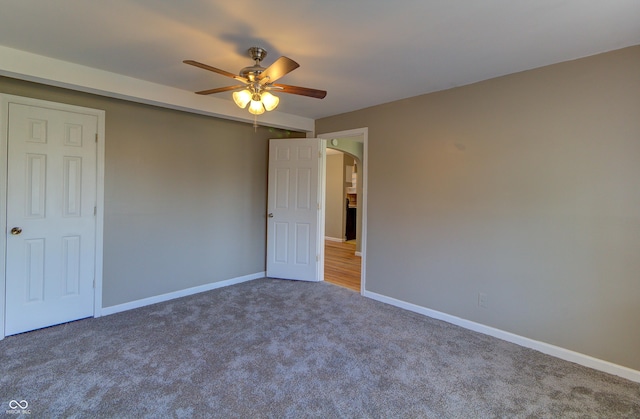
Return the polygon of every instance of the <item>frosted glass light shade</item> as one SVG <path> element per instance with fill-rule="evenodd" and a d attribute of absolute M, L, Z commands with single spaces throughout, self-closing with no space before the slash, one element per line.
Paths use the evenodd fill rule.
<path fill-rule="evenodd" d="M 233 99 L 237 106 L 241 108 L 245 108 L 252 98 L 251 92 L 250 91 L 245 89 L 245 90 L 240 91 L 236 92 L 233 93 Z"/>
<path fill-rule="evenodd" d="M 265 109 L 261 101 L 259 101 L 251 100 L 251 102 L 249 106 L 249 112 L 255 115 L 259 115 L 265 112 Z"/>
<path fill-rule="evenodd" d="M 268 92 L 264 92 L 261 96 L 262 102 L 264 106 L 267 111 L 271 111 L 273 110 L 278 106 L 279 102 L 279 98 Z"/>

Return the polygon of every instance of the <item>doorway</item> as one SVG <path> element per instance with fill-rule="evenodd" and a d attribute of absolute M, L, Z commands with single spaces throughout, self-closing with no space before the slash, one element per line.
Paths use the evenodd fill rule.
<path fill-rule="evenodd" d="M 334 147 L 343 139 L 347 139 L 360 148 L 361 162 L 361 181 L 358 186 L 361 190 L 361 198 L 358 198 L 359 219 L 358 224 L 356 252 L 360 258 L 360 293 L 364 294 L 366 287 L 366 248 L 367 226 L 367 127 L 353 130 L 322 134 L 313 139 L 270 140 L 267 218 L 267 276 L 279 278 L 303 279 L 298 275 L 278 274 L 272 269 L 275 263 L 286 265 L 305 265 L 313 268 L 307 279 L 311 281 L 324 281 L 325 253 L 324 239 L 325 225 L 326 166 L 325 161 L 327 140 Z M 305 214 L 310 210 L 316 215 L 304 219 L 291 226 L 287 226 L 288 220 L 284 219 L 279 221 L 280 213 L 290 208 L 302 209 Z M 283 141 L 300 146 L 298 151 L 286 151 L 286 146 L 281 153 L 270 149 L 273 141 Z M 314 171 L 311 166 L 301 169 L 298 165 L 297 160 L 311 161 L 315 155 L 318 160 L 316 167 L 320 170 Z M 317 183 L 318 187 L 301 194 L 295 192 L 300 185 L 306 185 L 310 182 Z M 312 143 L 317 144 L 316 153 L 301 150 Z M 317 207 L 309 205 L 309 197 L 317 196 Z M 280 227 L 281 246 L 277 245 L 276 227 Z M 279 181 L 282 185 L 280 196 L 275 192 L 279 189 L 274 187 Z M 281 163 L 272 165 L 272 159 Z M 276 167 L 280 169 L 280 180 L 277 172 Z M 305 198 L 299 202 L 296 196 Z M 313 232 L 312 236 L 305 232 Z"/>
<path fill-rule="evenodd" d="M 322 134 L 317 137 L 327 140 L 327 153 L 325 181 L 325 218 L 324 277 L 325 281 L 364 293 L 365 288 L 366 226 L 367 138 L 367 127 L 353 130 Z M 331 171 L 337 171 L 332 177 Z M 352 234 L 355 227 L 355 238 Z M 331 161 L 333 154 L 335 162 Z M 332 200 L 331 193 L 335 195 Z"/>

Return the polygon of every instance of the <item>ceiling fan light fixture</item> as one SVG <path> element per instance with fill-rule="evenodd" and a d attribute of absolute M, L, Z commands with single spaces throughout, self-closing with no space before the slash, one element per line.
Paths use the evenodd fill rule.
<path fill-rule="evenodd" d="M 266 111 L 271 111 L 275 109 L 278 105 L 279 103 L 279 98 L 272 94 L 268 92 L 265 92 L 261 94 L 261 99 Z"/>
<path fill-rule="evenodd" d="M 264 113 L 265 109 L 261 101 L 251 100 L 251 102 L 248 109 L 250 113 L 256 115 L 260 115 Z"/>
<path fill-rule="evenodd" d="M 252 96 L 250 91 L 246 89 L 241 91 L 235 92 L 233 94 L 233 99 L 237 106 L 244 109 L 247 105 L 252 99 Z"/>
<path fill-rule="evenodd" d="M 254 47 L 249 49 L 249 54 L 255 62 L 252 66 L 246 67 L 236 74 L 192 60 L 183 60 L 184 63 L 231 78 L 242 84 L 199 91 L 195 93 L 202 95 L 234 91 L 232 97 L 235 103 L 239 108 L 246 109 L 249 104 L 248 111 L 256 116 L 276 109 L 279 104 L 279 98 L 267 91 L 275 88 L 279 92 L 316 98 L 323 99 L 328 92 L 320 90 L 274 83 L 287 74 L 299 67 L 298 63 L 288 57 L 282 56 L 266 68 L 260 65 L 267 53 L 263 48 Z"/>

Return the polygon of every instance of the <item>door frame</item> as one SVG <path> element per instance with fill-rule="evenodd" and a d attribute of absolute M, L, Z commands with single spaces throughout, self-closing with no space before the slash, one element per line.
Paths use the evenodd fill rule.
<path fill-rule="evenodd" d="M 4 236 L 0 241 L 0 340 L 5 337 L 6 270 L 6 249 L 8 229 L 6 213 L 7 203 L 7 192 L 8 140 L 9 104 L 13 103 L 48 108 L 63 111 L 92 115 L 97 117 L 98 125 L 97 129 L 98 135 L 96 153 L 96 226 L 94 288 L 94 317 L 100 317 L 102 310 L 102 293 L 104 210 L 104 167 L 105 145 L 105 111 L 101 110 L 43 100 L 1 93 L 0 95 L 0 207 L 5 215 L 0 218 L 0 231 L 4 231 Z"/>
<path fill-rule="evenodd" d="M 362 197 L 358 197 L 358 202 L 360 209 L 358 216 L 362 216 L 361 249 L 361 285 L 360 294 L 365 296 L 366 286 L 366 263 L 367 231 L 367 201 L 368 195 L 367 191 L 368 187 L 368 127 L 363 127 L 349 130 L 319 134 L 318 133 L 317 138 L 328 140 L 344 138 L 359 141 L 361 138 L 363 143 L 362 170 Z M 326 185 L 326 170 L 322 170 L 321 181 L 323 197 L 321 206 L 322 234 L 321 236 L 324 240 L 324 228 L 325 212 L 324 197 Z M 325 259 L 324 250 L 324 246 L 320 246 L 323 250 L 320 253 L 320 265 L 324 268 Z"/>

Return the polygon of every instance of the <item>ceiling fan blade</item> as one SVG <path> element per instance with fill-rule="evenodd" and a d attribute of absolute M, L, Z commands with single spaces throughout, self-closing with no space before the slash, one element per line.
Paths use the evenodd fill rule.
<path fill-rule="evenodd" d="M 192 60 L 184 60 L 183 63 L 187 64 L 207 70 L 225 76 L 244 82 L 248 83 L 248 80 L 240 76 L 205 64 Z"/>
<path fill-rule="evenodd" d="M 245 88 L 245 85 L 236 85 L 234 86 L 230 86 L 218 88 L 210 89 L 202 91 L 194 92 L 197 94 L 202 95 L 206 95 L 234 90 L 242 88 Z"/>
<path fill-rule="evenodd" d="M 267 83 L 272 83 L 295 69 L 299 67 L 299 64 L 288 57 L 283 56 L 278 58 L 275 62 L 265 69 L 258 77 L 258 79 L 262 84 Z"/>
<path fill-rule="evenodd" d="M 327 96 L 327 91 L 321 90 L 308 88 L 281 84 L 273 84 L 272 87 L 274 87 L 281 92 L 299 95 L 311 97 L 321 99 Z"/>

